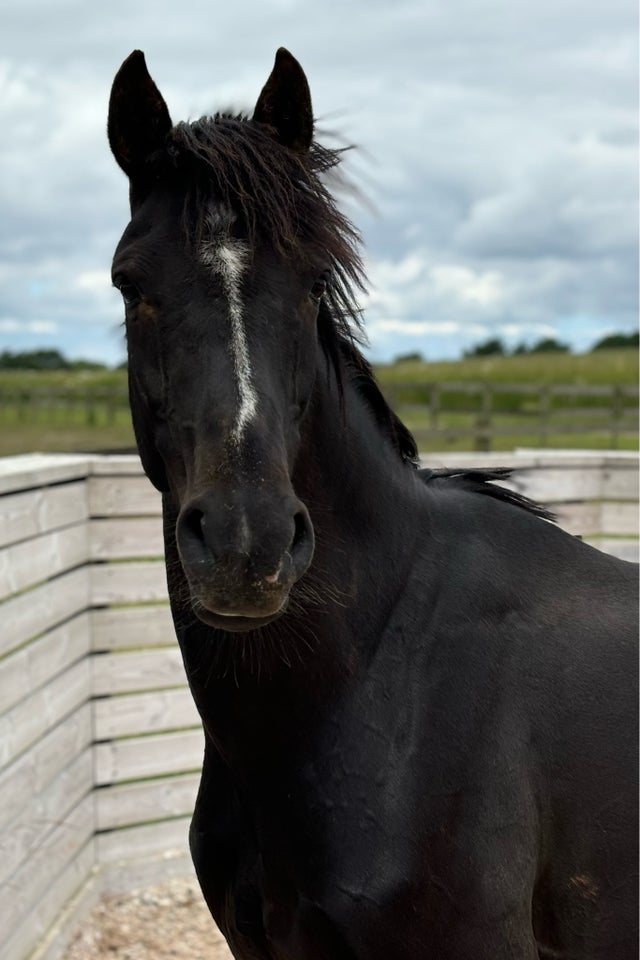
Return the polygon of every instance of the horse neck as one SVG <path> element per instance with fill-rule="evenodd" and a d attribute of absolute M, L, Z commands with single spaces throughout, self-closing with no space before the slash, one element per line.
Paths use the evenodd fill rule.
<path fill-rule="evenodd" d="M 323 364 L 318 375 L 317 385 L 305 422 L 293 479 L 296 492 L 309 509 L 316 533 L 316 554 L 308 576 L 310 581 L 318 580 L 320 591 L 325 581 L 344 593 L 345 606 L 335 605 L 335 616 L 344 622 L 346 609 L 354 605 L 362 620 L 365 584 L 368 585 L 367 618 L 375 631 L 378 617 L 384 619 L 390 603 L 407 580 L 404 559 L 411 555 L 410 546 L 415 536 L 415 508 L 420 486 L 415 470 L 401 458 L 389 437 L 385 436 L 357 386 L 345 377 L 342 404 L 335 380 Z M 393 557 L 393 562 L 385 566 L 385 557 Z"/>

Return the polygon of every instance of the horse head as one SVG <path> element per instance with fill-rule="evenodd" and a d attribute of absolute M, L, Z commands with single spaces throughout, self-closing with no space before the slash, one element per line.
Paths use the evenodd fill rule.
<path fill-rule="evenodd" d="M 248 630 L 262 625 L 284 612 L 291 588 L 311 565 L 315 536 L 308 511 L 294 491 L 292 476 L 300 441 L 300 427 L 311 398 L 318 366 L 318 315 L 335 258 L 327 244 L 328 226 L 309 227 L 309 218 L 327 203 L 317 170 L 325 161 L 312 147 L 313 119 L 308 85 L 300 65 L 282 48 L 250 119 L 221 115 L 173 127 L 167 106 L 147 70 L 143 54 L 136 50 L 123 64 L 113 83 L 107 129 L 113 154 L 130 182 L 131 220 L 118 244 L 113 263 L 113 282 L 122 294 L 126 316 L 130 398 L 135 432 L 143 465 L 153 484 L 169 497 L 177 515 L 176 540 L 194 611 L 203 622 L 228 630 Z"/>

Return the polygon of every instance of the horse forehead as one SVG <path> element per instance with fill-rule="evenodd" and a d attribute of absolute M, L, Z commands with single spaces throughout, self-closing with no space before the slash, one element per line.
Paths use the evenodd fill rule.
<path fill-rule="evenodd" d="M 231 230 L 237 219 L 235 212 L 227 205 L 223 203 L 217 203 L 211 202 L 208 206 L 204 217 L 203 226 L 204 239 L 211 242 L 221 242 L 230 235 Z"/>
<path fill-rule="evenodd" d="M 146 206 L 134 212 L 116 247 L 113 260 L 114 264 L 123 263 L 139 267 L 143 273 L 153 276 L 155 272 L 166 267 L 167 261 L 179 257 L 181 245 L 176 239 L 175 218 L 160 203 L 153 206 Z"/>
<path fill-rule="evenodd" d="M 230 302 L 230 308 L 237 313 L 241 311 L 239 288 L 248 263 L 249 246 L 245 241 L 229 238 L 221 239 L 215 238 L 209 240 L 205 240 L 200 244 L 199 257 L 205 266 L 221 276 L 227 297 Z"/>
<path fill-rule="evenodd" d="M 258 406 L 258 398 L 255 387 L 253 365 L 245 328 L 242 283 L 248 260 L 248 244 L 244 241 L 227 237 L 223 239 L 213 239 L 202 241 L 200 249 L 200 259 L 204 264 L 221 278 L 224 294 L 227 302 L 230 324 L 230 352 L 233 364 L 238 396 L 238 405 L 229 438 L 234 446 L 239 446 L 244 436 L 247 425 L 253 421 L 256 415 Z"/>

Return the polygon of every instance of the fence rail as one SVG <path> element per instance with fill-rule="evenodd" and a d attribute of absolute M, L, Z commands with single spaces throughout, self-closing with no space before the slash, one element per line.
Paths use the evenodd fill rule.
<path fill-rule="evenodd" d="M 92 387 L 87 390 L 48 386 L 44 388 L 17 388 L 13 385 L 6 386 L 0 383 L 0 415 L 3 422 L 15 420 L 26 422 L 36 415 L 40 421 L 55 425 L 66 420 L 71 416 L 83 421 L 89 426 L 94 426 L 101 420 L 115 420 L 120 411 L 128 411 L 129 405 L 126 389 Z"/>
<path fill-rule="evenodd" d="M 2 960 L 59 960 L 71 932 L 100 894 L 136 887 L 171 873 L 191 873 L 187 847 L 187 827 L 195 797 L 203 748 L 202 730 L 185 680 L 168 610 L 162 554 L 160 498 L 142 474 L 137 457 L 30 456 L 0 460 L 0 767 L 0 937 Z M 514 486 L 553 507 L 563 525 L 606 551 L 638 559 L 638 456 L 631 454 L 552 454 L 545 450 L 512 454 L 445 454 L 428 457 L 431 466 L 505 465 L 520 468 Z"/>
<path fill-rule="evenodd" d="M 439 442 L 449 443 L 464 439 L 477 451 L 490 451 L 499 437 L 532 437 L 541 448 L 551 446 L 560 438 L 598 433 L 609 449 L 617 449 L 624 435 L 638 435 L 638 387 L 629 385 L 531 384 L 487 382 L 408 383 L 385 385 L 385 393 L 390 403 L 411 426 L 419 444 L 437 448 Z"/>

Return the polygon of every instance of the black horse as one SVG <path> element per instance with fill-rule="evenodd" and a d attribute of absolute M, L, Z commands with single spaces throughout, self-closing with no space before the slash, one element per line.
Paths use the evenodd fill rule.
<path fill-rule="evenodd" d="M 299 960 L 499 960 L 503 958 L 636 958 L 635 825 L 635 569 L 558 530 L 536 506 L 490 482 L 497 474 L 420 472 L 413 438 L 388 408 L 358 347 L 357 290 L 363 280 L 356 233 L 335 205 L 326 181 L 340 156 L 315 142 L 308 84 L 295 58 L 281 49 L 251 119 L 221 115 L 175 126 L 139 52 L 126 59 L 113 84 L 109 120 L 110 147 L 129 180 L 132 217 L 114 256 L 113 278 L 125 301 L 131 407 L 143 467 L 163 496 L 167 573 L 176 630 L 206 738 L 203 774 L 189 839 L 205 899 L 236 957 Z"/>

